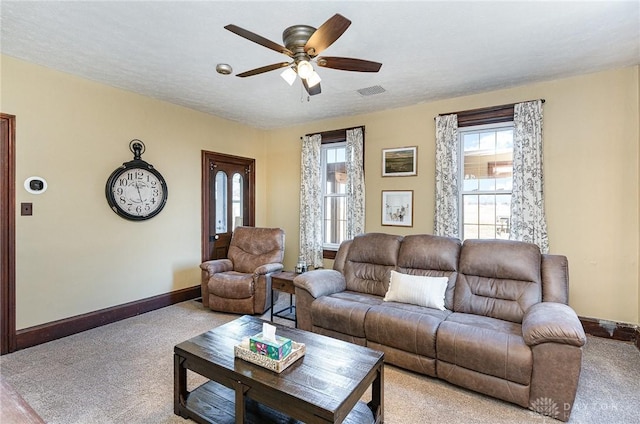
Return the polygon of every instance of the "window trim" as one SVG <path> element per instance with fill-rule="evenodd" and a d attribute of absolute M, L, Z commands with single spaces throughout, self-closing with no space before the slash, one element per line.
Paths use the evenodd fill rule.
<path fill-rule="evenodd" d="M 308 137 L 314 135 L 321 135 L 321 144 L 326 144 L 340 142 L 346 142 L 346 131 L 359 128 L 363 131 L 363 139 L 365 132 L 365 126 L 357 126 L 353 127 L 314 133 L 304 134 Z"/>
<path fill-rule="evenodd" d="M 440 116 L 449 115 L 453 114 L 457 115 L 458 128 L 472 126 L 506 122 L 514 120 L 514 111 L 515 103 L 508 104 L 486 107 L 455 112 L 443 113 L 437 115 Z M 545 103 L 545 99 L 538 99 L 543 103 Z"/>
<path fill-rule="evenodd" d="M 458 128 L 469 127 L 473 127 L 513 122 L 514 116 L 514 104 L 503 105 L 458 112 Z"/>

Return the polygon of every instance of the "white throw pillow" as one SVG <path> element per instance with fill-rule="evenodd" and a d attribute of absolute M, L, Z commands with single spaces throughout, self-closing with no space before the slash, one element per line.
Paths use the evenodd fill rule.
<path fill-rule="evenodd" d="M 448 281 L 448 277 L 436 277 L 411 275 L 399 273 L 392 270 L 390 280 L 389 288 L 383 301 L 393 301 L 418 305 L 441 310 L 445 310 L 444 302 Z"/>

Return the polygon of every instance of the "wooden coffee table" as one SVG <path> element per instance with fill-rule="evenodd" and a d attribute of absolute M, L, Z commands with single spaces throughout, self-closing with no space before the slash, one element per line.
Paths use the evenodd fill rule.
<path fill-rule="evenodd" d="M 278 334 L 306 345 L 306 355 L 279 374 L 238 358 L 234 358 L 234 346 L 247 337 L 261 332 L 263 321 L 252 316 L 245 316 L 174 346 L 174 413 L 185 418 L 190 418 L 199 423 L 256 423 L 279 422 L 295 423 L 301 421 L 307 423 L 382 423 L 384 407 L 383 398 L 384 376 L 383 353 L 364 347 L 304 331 L 275 324 Z M 191 392 L 187 391 L 187 369 L 211 380 Z M 367 391 L 371 385 L 371 401 L 367 404 L 359 400 Z"/>

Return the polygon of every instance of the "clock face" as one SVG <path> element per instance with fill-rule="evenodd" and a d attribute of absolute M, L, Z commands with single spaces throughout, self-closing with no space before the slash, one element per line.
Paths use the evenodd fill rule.
<path fill-rule="evenodd" d="M 109 179 L 107 185 L 107 198 L 112 209 L 117 213 L 128 219 L 135 220 L 141 220 L 150 218 L 156 215 L 165 206 L 167 195 L 167 191 L 166 184 L 159 172 L 152 168 L 134 167 L 116 170 Z"/>

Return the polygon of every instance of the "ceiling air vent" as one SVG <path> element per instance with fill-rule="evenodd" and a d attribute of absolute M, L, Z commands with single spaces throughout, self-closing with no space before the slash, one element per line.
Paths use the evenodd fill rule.
<path fill-rule="evenodd" d="M 378 85 L 377 85 L 357 90 L 358 93 L 363 96 L 369 96 L 373 95 L 380 94 L 386 91 L 384 88 Z"/>

